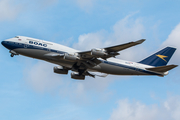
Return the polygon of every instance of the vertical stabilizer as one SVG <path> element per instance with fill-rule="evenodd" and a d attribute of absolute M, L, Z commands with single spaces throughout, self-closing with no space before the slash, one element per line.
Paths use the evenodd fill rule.
<path fill-rule="evenodd" d="M 162 50 L 156 53 L 141 61 L 139 63 L 148 65 L 153 66 L 157 66 L 155 67 L 159 66 L 163 66 L 167 65 L 167 64 L 174 53 L 176 49 L 177 48 L 167 47 Z"/>

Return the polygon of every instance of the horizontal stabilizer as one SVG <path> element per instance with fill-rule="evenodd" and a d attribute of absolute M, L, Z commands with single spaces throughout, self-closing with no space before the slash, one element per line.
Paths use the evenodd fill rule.
<path fill-rule="evenodd" d="M 179 65 L 166 65 L 168 66 L 163 66 L 150 68 L 147 68 L 145 69 L 150 70 L 156 72 L 166 72 L 178 66 Z"/>

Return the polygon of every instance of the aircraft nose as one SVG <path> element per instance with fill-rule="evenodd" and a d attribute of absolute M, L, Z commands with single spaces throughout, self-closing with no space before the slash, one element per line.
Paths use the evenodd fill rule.
<path fill-rule="evenodd" d="M 14 47 L 13 41 L 12 43 L 8 38 L 7 40 L 3 40 L 1 43 L 5 48 L 9 49 L 13 49 Z"/>
<path fill-rule="evenodd" d="M 9 48 L 10 44 L 9 46 L 8 41 L 5 40 L 0 43 L 4 46 L 4 47 Z"/>
<path fill-rule="evenodd" d="M 0 43 L 4 46 L 5 46 L 5 42 L 3 41 Z"/>

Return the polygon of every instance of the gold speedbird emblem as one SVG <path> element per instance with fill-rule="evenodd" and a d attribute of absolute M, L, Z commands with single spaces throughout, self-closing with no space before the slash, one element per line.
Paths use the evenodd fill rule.
<path fill-rule="evenodd" d="M 168 62 L 163 58 L 167 58 L 169 56 L 159 55 L 155 55 L 160 58 L 166 62 Z"/>

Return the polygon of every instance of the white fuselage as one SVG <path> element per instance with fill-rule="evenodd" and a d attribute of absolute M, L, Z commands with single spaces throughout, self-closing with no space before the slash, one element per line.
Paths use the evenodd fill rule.
<path fill-rule="evenodd" d="M 66 53 L 71 54 L 75 54 L 80 51 L 55 43 L 37 39 L 26 37 L 21 36 L 13 38 L 3 41 L 4 46 L 10 50 L 19 54 L 33 58 L 44 60 L 58 65 L 63 66 L 67 68 L 71 69 L 72 67 L 75 63 L 75 61 L 69 61 L 62 58 L 63 59 L 54 59 L 53 57 L 47 56 L 45 55 L 53 53 L 56 54 L 62 54 Z M 126 61 L 118 59 L 112 58 L 110 58 L 106 60 L 100 59 L 98 60 L 101 60 L 101 63 L 92 68 L 88 68 L 89 71 L 101 72 L 104 73 L 118 75 L 156 75 L 163 76 L 167 74 L 167 72 L 162 74 L 163 73 L 159 73 L 146 70 L 146 68 L 152 68 L 153 66 L 146 65 L 134 62 Z"/>

